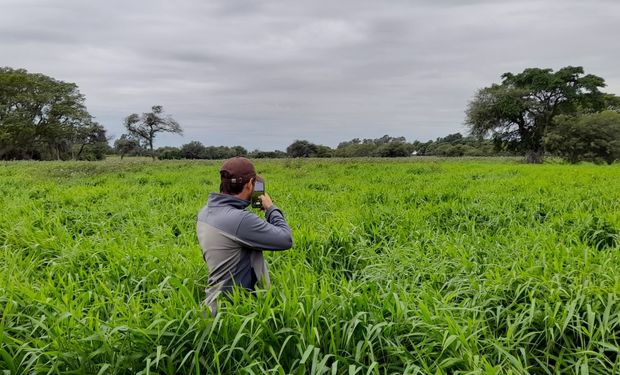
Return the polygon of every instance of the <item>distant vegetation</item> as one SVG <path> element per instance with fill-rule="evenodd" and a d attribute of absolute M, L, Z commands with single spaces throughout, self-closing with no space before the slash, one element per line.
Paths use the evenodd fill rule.
<path fill-rule="evenodd" d="M 172 147 L 168 146 L 157 149 L 154 154 L 160 159 L 164 160 L 181 159 L 224 159 L 236 156 L 246 156 L 257 159 L 266 158 L 302 158 L 306 157 L 325 158 L 338 157 L 342 158 L 353 157 L 388 157 L 433 156 L 452 157 L 465 156 L 513 156 L 518 154 L 512 151 L 498 149 L 491 139 L 484 139 L 455 133 L 426 142 L 415 141 L 410 143 L 406 141 L 405 137 L 392 137 L 388 135 L 375 139 L 362 139 L 356 138 L 349 141 L 342 142 L 335 148 L 315 144 L 306 140 L 297 140 L 287 147 L 286 151 L 277 150 L 273 151 L 248 150 L 241 146 L 206 146 L 196 140 L 178 147 Z M 136 140 L 127 135 L 123 135 L 115 144 L 114 152 L 122 157 L 126 155 L 137 156 L 144 156 L 149 155 L 149 151 Z"/>
<path fill-rule="evenodd" d="M 339 143 L 335 148 L 297 139 L 284 150 L 257 150 L 249 151 L 241 146 L 208 146 L 198 141 L 192 141 L 179 147 L 168 146 L 154 149 L 155 136 L 163 132 L 182 134 L 182 126 L 169 115 L 164 115 L 162 106 L 153 106 L 151 112 L 129 115 L 123 123 L 127 130 L 110 148 L 104 126 L 94 121 L 86 109 L 83 96 L 75 84 L 58 81 L 42 74 L 34 74 L 22 69 L 0 68 L 0 160 L 27 159 L 41 160 L 102 159 L 108 152 L 124 156 L 150 156 L 154 159 L 222 159 L 241 155 L 253 158 L 293 158 L 441 156 L 445 157 L 522 155 L 531 163 L 541 163 L 545 155 L 557 155 L 572 163 L 587 161 L 610 164 L 620 159 L 620 97 L 599 91 L 606 84 L 602 78 L 591 74 L 584 75 L 583 68 L 569 66 L 554 72 L 550 69 L 529 68 L 518 74 L 508 73 L 502 74 L 502 82 L 479 90 L 466 108 L 466 123 L 469 127 L 470 135 L 456 133 L 425 142 L 417 141 L 409 142 L 403 137 L 384 136 L 376 139 L 364 139 L 356 138 Z"/>

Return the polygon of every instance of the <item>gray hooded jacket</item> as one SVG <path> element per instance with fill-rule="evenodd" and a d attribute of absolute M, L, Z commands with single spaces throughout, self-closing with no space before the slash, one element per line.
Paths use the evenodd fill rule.
<path fill-rule="evenodd" d="M 270 282 L 268 271 L 263 257 L 262 250 L 285 250 L 292 247 L 292 237 L 290 228 L 280 209 L 274 206 L 265 212 L 266 221 L 246 209 L 251 202 L 229 195 L 214 193 L 209 193 L 208 204 L 199 211 L 197 222 L 197 235 L 203 253 L 203 257 L 209 267 L 209 274 L 206 303 L 214 313 L 216 299 L 220 294 L 229 292 L 235 284 L 239 285 L 248 290 L 254 290 L 256 283 L 263 278 L 268 286 Z"/>

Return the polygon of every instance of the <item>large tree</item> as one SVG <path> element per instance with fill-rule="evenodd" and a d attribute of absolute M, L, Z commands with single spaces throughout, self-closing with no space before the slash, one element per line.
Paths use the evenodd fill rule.
<path fill-rule="evenodd" d="M 73 155 L 73 145 L 83 143 L 81 136 L 87 133 L 83 129 L 92 127 L 92 119 L 84 104 L 84 97 L 79 91 L 77 85 L 57 80 L 42 74 L 29 73 L 23 69 L 0 68 L 0 159 L 67 159 Z"/>
<path fill-rule="evenodd" d="M 567 66 L 555 72 L 551 69 L 529 68 L 518 74 L 506 73 L 502 75 L 502 82 L 479 90 L 468 106 L 466 112 L 466 123 L 470 128 L 472 135 L 485 136 L 491 134 L 498 143 L 509 149 L 524 152 L 529 163 L 543 162 L 544 150 L 543 138 L 556 116 L 563 114 L 587 113 L 602 110 L 606 104 L 605 94 L 598 90 L 606 85 L 601 77 L 593 75 L 585 75 L 582 67 Z"/>
<path fill-rule="evenodd" d="M 152 112 L 144 113 L 142 115 L 134 114 L 129 115 L 125 120 L 125 126 L 130 134 L 143 139 L 148 146 L 153 160 L 155 160 L 155 155 L 153 148 L 154 139 L 158 133 L 167 132 L 179 134 L 182 134 L 182 130 L 178 122 L 174 120 L 171 116 L 164 115 L 162 106 L 156 105 L 152 107 Z"/>

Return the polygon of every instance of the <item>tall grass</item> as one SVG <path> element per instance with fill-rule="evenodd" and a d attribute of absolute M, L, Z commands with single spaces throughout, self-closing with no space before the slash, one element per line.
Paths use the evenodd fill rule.
<path fill-rule="evenodd" d="M 204 318 L 201 303 L 208 276 L 195 235 L 195 218 L 210 191 L 216 191 L 219 162 L 137 162 L 117 160 L 93 163 L 3 163 L 0 168 L 0 370 L 10 373 L 273 374 L 491 374 L 620 373 L 620 169 L 616 166 L 523 165 L 501 161 L 323 160 L 256 161 L 259 172 L 267 178 L 270 194 L 285 213 L 293 229 L 295 245 L 291 251 L 268 253 L 273 287 L 250 294 L 238 290 L 216 318 Z"/>

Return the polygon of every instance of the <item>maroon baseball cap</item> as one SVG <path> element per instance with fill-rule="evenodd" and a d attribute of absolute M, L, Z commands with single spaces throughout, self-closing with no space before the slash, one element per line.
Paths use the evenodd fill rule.
<path fill-rule="evenodd" d="M 236 184 L 242 183 L 243 184 L 247 183 L 251 178 L 256 177 L 256 172 L 254 167 L 250 160 L 246 158 L 242 157 L 234 157 L 225 161 L 220 170 L 221 178 L 229 179 L 231 183 Z"/>

